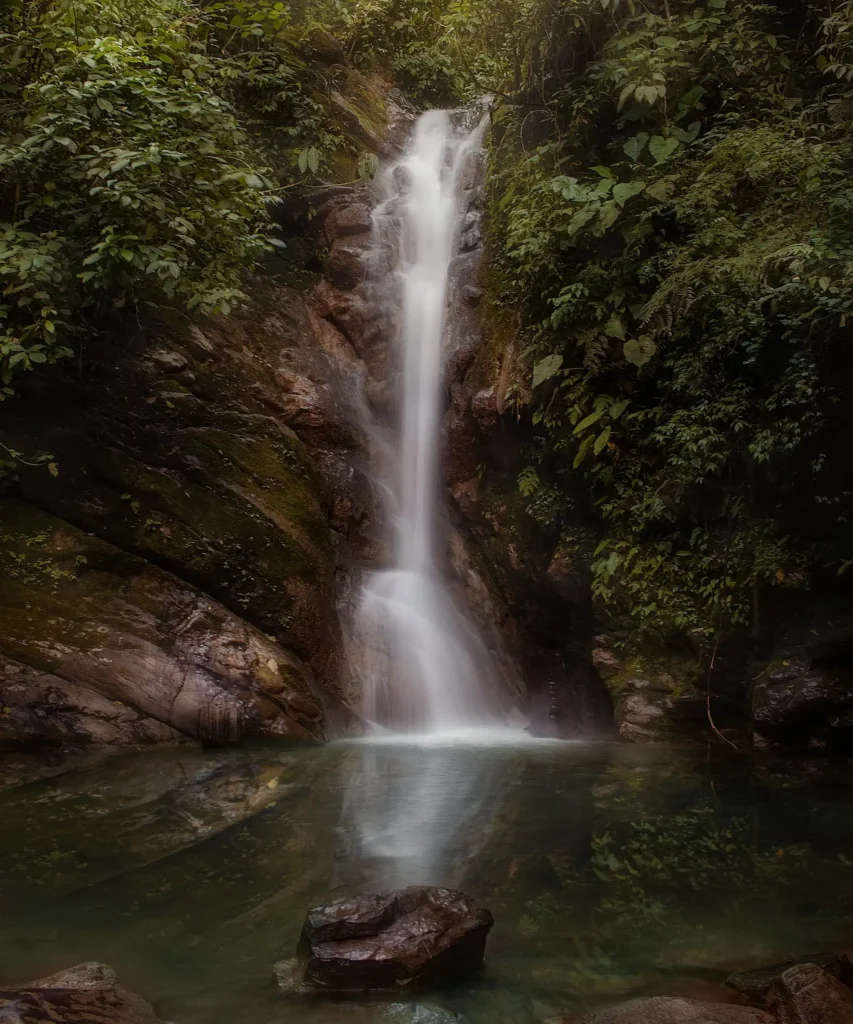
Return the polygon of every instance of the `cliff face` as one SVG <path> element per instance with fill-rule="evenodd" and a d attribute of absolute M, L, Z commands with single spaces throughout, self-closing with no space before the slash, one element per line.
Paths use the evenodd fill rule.
<path fill-rule="evenodd" d="M 367 458 L 364 345 L 370 330 L 360 261 L 371 227 L 362 189 L 351 186 L 315 190 L 314 235 L 300 244 L 328 256 L 319 281 L 304 270 L 294 278 L 293 263 L 274 259 L 247 286 L 250 302 L 228 318 L 189 317 L 177 310 L 159 309 L 143 321 L 127 318 L 71 373 L 42 375 L 0 409 L 0 441 L 14 452 L 50 452 L 58 473 L 22 461 L 2 480 L 0 550 L 6 584 L 0 597 L 0 746 L 155 743 L 189 737 L 218 742 L 252 735 L 321 738 L 349 728 L 354 723 L 337 603 L 347 604 L 352 567 L 375 554 L 371 491 L 364 472 Z M 380 148 L 382 129 L 401 113 L 378 80 L 353 74 L 352 97 L 336 96 L 343 128 L 359 147 Z"/>

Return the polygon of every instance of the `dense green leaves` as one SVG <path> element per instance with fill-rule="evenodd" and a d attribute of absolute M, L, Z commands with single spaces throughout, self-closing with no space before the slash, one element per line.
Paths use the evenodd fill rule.
<path fill-rule="evenodd" d="M 317 102 L 305 94 L 306 72 L 294 50 L 290 8 L 282 2 L 233 0 L 198 7 L 189 0 L 107 0 L 56 0 L 36 6 L 22 0 L 5 5 L 0 20 L 0 376 L 6 386 L 16 372 L 64 355 L 114 308 L 157 298 L 225 314 L 240 295 L 241 276 L 267 246 L 268 208 L 279 185 L 264 165 L 273 156 L 279 166 L 278 179 L 318 172 L 322 146 L 330 143 Z"/>
<path fill-rule="evenodd" d="M 774 6 L 751 2 L 604 4 L 599 0 L 561 0 L 548 16 L 567 30 L 562 50 L 551 53 L 537 145 L 530 145 L 530 110 L 505 101 L 498 112 L 499 138 L 492 179 L 493 257 L 511 303 L 523 295 L 536 366 L 561 366 L 532 393 L 538 435 L 529 451 L 542 485 L 562 492 L 566 535 L 576 528 L 579 507 L 601 542 L 594 566 L 594 593 L 648 627 L 708 630 L 752 619 L 761 588 L 806 584 L 812 571 L 844 569 L 852 557 L 847 525 L 853 479 L 842 451 L 853 440 L 845 413 L 850 319 L 853 310 L 853 111 L 847 81 L 853 79 L 853 17 L 850 4 L 795 4 L 783 23 Z"/>

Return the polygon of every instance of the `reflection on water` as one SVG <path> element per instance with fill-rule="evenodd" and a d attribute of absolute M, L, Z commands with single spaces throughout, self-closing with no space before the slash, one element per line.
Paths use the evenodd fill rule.
<path fill-rule="evenodd" d="M 365 891 L 419 884 L 436 884 L 464 888 L 467 874 L 488 840 L 511 779 L 518 766 L 513 759 L 496 757 L 488 745 L 460 746 L 425 738 L 420 742 L 393 740 L 385 744 L 355 743 L 342 763 L 343 801 L 339 831 L 340 849 L 334 886 Z"/>
<path fill-rule="evenodd" d="M 276 1024 L 285 1017 L 296 1024 L 383 1021 L 376 1007 L 344 1008 L 312 1003 L 285 1006 L 271 981 L 270 964 L 292 953 L 306 908 L 343 891 L 425 881 L 460 886 L 492 910 L 496 918 L 483 977 L 431 999 L 474 1024 L 537 1024 L 555 1012 L 633 993 L 672 992 L 706 997 L 728 970 L 849 943 L 853 928 L 853 797 L 841 770 L 727 758 L 607 745 L 531 744 L 450 745 L 386 743 L 294 750 L 263 746 L 235 751 L 182 751 L 129 755 L 0 793 L 0 983 L 27 980 L 83 959 L 104 959 L 176 1024 Z"/>

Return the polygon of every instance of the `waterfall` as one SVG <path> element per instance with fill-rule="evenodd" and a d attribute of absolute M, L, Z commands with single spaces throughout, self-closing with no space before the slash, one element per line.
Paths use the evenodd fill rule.
<path fill-rule="evenodd" d="M 450 594 L 442 567 L 439 465 L 443 345 L 449 280 L 468 206 L 466 179 L 480 154 L 485 118 L 475 128 L 461 127 L 452 112 L 433 110 L 418 117 L 407 155 L 381 173 L 380 185 L 385 195 L 373 214 L 376 245 L 393 266 L 386 302 L 388 317 L 395 325 L 396 353 L 400 375 L 398 431 L 389 446 L 391 457 L 385 488 L 395 532 L 392 568 L 372 574 L 364 584 L 360 611 L 362 635 L 373 637 L 363 681 L 365 718 L 396 731 L 442 734 L 502 724 L 493 706 L 494 672 L 488 651 Z"/>

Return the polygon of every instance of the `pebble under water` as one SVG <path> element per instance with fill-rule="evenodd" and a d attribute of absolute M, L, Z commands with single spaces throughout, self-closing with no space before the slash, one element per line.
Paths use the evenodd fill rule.
<path fill-rule="evenodd" d="M 727 998 L 719 983 L 726 973 L 794 955 L 853 946 L 853 797 L 846 769 L 814 761 L 791 766 L 757 758 L 603 744 L 455 743 L 335 743 L 325 748 L 182 749 L 122 755 L 0 791 L 0 984 L 22 982 L 87 959 L 105 961 L 174 1024 L 370 1021 L 444 1022 L 458 1014 L 471 1023 L 535 1024 L 555 1014 L 639 993 Z M 463 888 L 495 914 L 484 973 L 463 987 L 418 996 L 421 1006 L 293 1000 L 278 993 L 270 969 L 273 962 L 292 955 L 306 908 L 344 893 L 422 882 Z"/>

